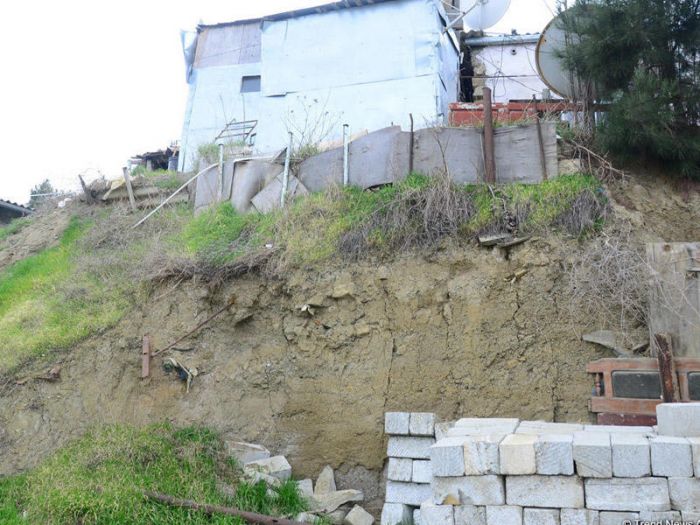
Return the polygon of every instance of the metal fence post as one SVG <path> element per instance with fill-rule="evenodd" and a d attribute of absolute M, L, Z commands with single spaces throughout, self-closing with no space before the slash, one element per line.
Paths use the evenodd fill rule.
<path fill-rule="evenodd" d="M 348 160 L 349 156 L 349 139 L 348 135 L 349 125 L 347 124 L 343 124 L 343 186 L 347 186 L 349 183 L 349 164 Z"/>
<path fill-rule="evenodd" d="M 288 147 L 286 153 L 283 176 L 282 183 L 282 187 L 281 191 L 280 200 L 281 207 L 284 207 L 285 203 L 288 185 L 291 156 L 293 144 L 293 133 L 289 131 L 289 142 Z"/>
<path fill-rule="evenodd" d="M 223 200 L 224 186 L 224 147 L 223 143 L 219 143 L 219 169 L 218 200 L 221 201 Z"/>

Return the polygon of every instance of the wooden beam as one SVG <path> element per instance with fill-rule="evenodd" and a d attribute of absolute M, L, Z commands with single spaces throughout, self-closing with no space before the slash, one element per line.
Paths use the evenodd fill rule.
<path fill-rule="evenodd" d="M 496 181 L 495 147 L 492 110 L 491 89 L 484 86 L 483 91 L 484 119 L 483 135 L 484 175 L 484 179 L 487 184 L 494 184 Z"/>
<path fill-rule="evenodd" d="M 674 363 L 671 338 L 670 334 L 666 333 L 654 334 L 654 338 L 658 351 L 659 372 L 661 381 L 663 401 L 667 403 L 678 402 L 680 398 L 678 382 Z"/>

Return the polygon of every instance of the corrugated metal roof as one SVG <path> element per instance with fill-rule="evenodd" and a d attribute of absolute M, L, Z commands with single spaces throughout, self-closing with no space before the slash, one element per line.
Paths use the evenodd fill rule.
<path fill-rule="evenodd" d="M 199 31 L 206 28 L 212 28 L 246 24 L 257 22 L 270 21 L 279 21 L 303 16 L 323 13 L 336 11 L 344 9 L 366 6 L 388 2 L 402 1 L 404 0 L 342 0 L 334 2 L 306 8 L 263 16 L 258 18 L 239 20 L 214 24 L 200 24 L 197 29 Z"/>
<path fill-rule="evenodd" d="M 470 38 L 465 39 L 463 42 L 470 46 L 475 47 L 495 46 L 508 45 L 527 44 L 538 43 L 540 36 L 539 32 L 534 34 L 516 35 L 501 35 Z"/>
<path fill-rule="evenodd" d="M 0 207 L 13 210 L 14 211 L 25 214 L 31 213 L 33 209 L 13 202 L 0 199 Z"/>

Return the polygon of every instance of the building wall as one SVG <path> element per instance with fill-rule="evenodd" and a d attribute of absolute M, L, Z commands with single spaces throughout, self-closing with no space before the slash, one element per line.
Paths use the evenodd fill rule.
<path fill-rule="evenodd" d="M 294 130 L 297 137 L 305 133 L 308 141 L 333 140 L 342 137 L 342 124 L 349 124 L 351 133 L 366 130 L 371 131 L 395 124 L 408 128 L 412 112 L 417 128 L 447 120 L 449 103 L 457 100 L 459 56 L 448 35 L 441 32 L 443 26 L 438 5 L 434 0 L 399 0 L 305 16 L 278 21 L 266 21 L 255 30 L 254 24 L 213 27 L 205 28 L 200 32 L 193 71 L 189 78 L 190 88 L 181 143 L 180 170 L 192 169 L 198 144 L 212 142 L 228 121 L 258 120 L 254 147 L 257 152 L 270 152 L 284 147 L 288 141 L 288 129 Z M 240 93 L 242 77 L 261 75 L 261 93 Z"/>

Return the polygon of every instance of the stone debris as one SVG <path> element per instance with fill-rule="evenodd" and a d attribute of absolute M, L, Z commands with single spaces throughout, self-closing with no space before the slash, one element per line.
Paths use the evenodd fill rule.
<path fill-rule="evenodd" d="M 352 489 L 348 489 L 322 494 L 314 494 L 313 498 L 310 498 L 310 511 L 315 513 L 319 512 L 330 513 L 334 511 L 344 504 L 352 502 L 359 502 L 364 500 L 364 496 L 361 491 Z"/>
<path fill-rule="evenodd" d="M 270 458 L 271 456 L 270 451 L 261 445 L 235 441 L 226 441 L 225 444 L 226 449 L 229 456 L 234 458 L 242 465 L 258 460 Z"/>
<path fill-rule="evenodd" d="M 320 474 L 317 479 L 314 490 L 314 495 L 328 494 L 336 491 L 336 486 L 333 469 L 327 465 L 322 470 Z"/>
<path fill-rule="evenodd" d="M 343 521 L 343 525 L 373 525 L 375 520 L 373 516 L 360 506 L 355 505 L 345 517 Z"/>
<path fill-rule="evenodd" d="M 305 498 L 309 498 L 313 496 L 313 480 L 306 478 L 308 479 L 298 480 L 297 482 L 297 486 L 301 495 Z"/>
<path fill-rule="evenodd" d="M 291 466 L 284 456 L 274 456 L 272 457 L 258 460 L 246 463 L 243 470 L 253 471 L 257 471 L 268 475 L 283 481 L 290 479 L 292 471 Z"/>

